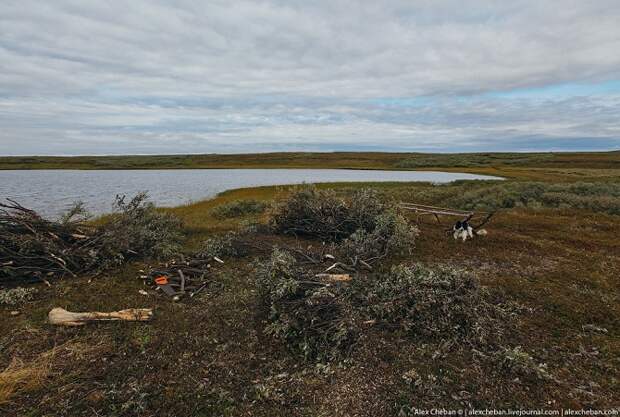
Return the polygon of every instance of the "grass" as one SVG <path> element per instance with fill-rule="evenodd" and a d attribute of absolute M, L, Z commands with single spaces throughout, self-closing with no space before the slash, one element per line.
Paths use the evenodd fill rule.
<path fill-rule="evenodd" d="M 265 203 L 254 200 L 237 200 L 227 203 L 225 203 L 217 207 L 213 211 L 213 215 L 220 219 L 224 219 L 236 217 L 241 217 L 246 215 L 262 213 L 265 211 L 266 207 Z"/>
<path fill-rule="evenodd" d="M 339 363 L 307 363 L 265 334 L 266 318 L 253 280 L 254 258 L 268 255 L 259 251 L 241 258 L 226 258 L 212 278 L 217 284 L 189 303 L 174 303 L 148 289 L 149 296 L 141 295 L 140 264 L 130 264 L 104 277 L 82 277 L 60 281 L 51 287 L 39 286 L 36 298 L 20 305 L 0 306 L 0 369 L 38 368 L 43 362 L 39 358 L 58 345 L 97 347 L 81 355 L 74 349 L 55 356 L 47 376 L 7 374 L 15 384 L 6 403 L 0 405 L 1 415 L 103 415 L 286 416 L 412 415 L 415 408 L 519 407 L 524 408 L 611 408 L 620 403 L 620 283 L 619 216 L 572 199 L 585 191 L 610 195 L 620 177 L 609 155 L 590 154 L 588 163 L 534 169 L 517 165 L 501 168 L 502 172 L 531 173 L 533 180 L 544 182 L 541 204 L 511 204 L 500 210 L 486 227 L 490 235 L 464 243 L 444 236 L 450 221 L 420 220 L 420 232 L 413 254 L 394 257 L 385 264 L 454 265 L 475 273 L 485 289 L 520 306 L 503 354 L 474 367 L 476 353 L 462 346 L 448 349 L 439 342 L 414 343 L 406 333 L 371 327 L 356 343 L 349 360 Z M 442 186 L 420 183 L 384 183 L 320 184 L 319 189 L 335 189 L 338 195 L 347 195 L 368 185 L 379 191 L 379 198 L 465 206 L 485 197 L 485 204 L 503 205 L 502 193 L 523 195 L 527 175 L 519 174 L 520 181 L 494 182 L 462 182 Z M 223 219 L 213 216 L 216 207 L 243 199 L 269 203 L 285 196 L 291 187 L 263 187 L 228 191 L 211 200 L 165 210 L 180 216 L 190 231 L 186 249 L 197 248 L 204 239 L 238 229 L 246 221 L 266 221 L 268 212 Z M 76 311 L 155 307 L 155 317 L 152 323 L 103 323 L 81 328 L 53 328 L 45 323 L 46 312 L 57 306 Z M 256 238 L 266 245 L 321 246 L 320 241 L 260 233 Z M 564 204 L 544 204 L 547 188 L 569 196 Z M 21 314 L 10 317 L 9 312 L 17 309 Z M 575 182 L 603 185 L 568 185 Z"/>
<path fill-rule="evenodd" d="M 8 365 L 0 374 L 0 407 L 13 404 L 15 397 L 44 389 L 55 371 L 61 369 L 67 373 L 64 377 L 69 377 L 71 366 L 69 362 L 76 360 L 92 359 L 94 355 L 102 351 L 103 344 L 90 345 L 70 340 L 62 344 L 40 353 L 27 360 L 23 360 L 15 355 Z M 63 379 L 57 375 L 57 379 Z"/>
<path fill-rule="evenodd" d="M 0 374 L 0 406 L 10 403 L 14 395 L 18 392 L 21 394 L 31 392 L 42 386 L 46 377 L 48 376 L 49 372 L 48 368 L 45 363 L 39 364 L 26 364 L 17 360 L 13 360 Z"/>

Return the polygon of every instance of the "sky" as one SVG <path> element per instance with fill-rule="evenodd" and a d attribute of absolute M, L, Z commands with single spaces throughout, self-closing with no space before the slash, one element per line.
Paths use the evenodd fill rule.
<path fill-rule="evenodd" d="M 66 155 L 240 153 L 282 151 L 415 151 L 428 152 L 620 150 L 620 2 L 616 0 L 516 0 L 506 1 L 418 0 L 349 1 L 343 0 L 207 0 L 55 1 L 0 0 L 0 155 Z"/>

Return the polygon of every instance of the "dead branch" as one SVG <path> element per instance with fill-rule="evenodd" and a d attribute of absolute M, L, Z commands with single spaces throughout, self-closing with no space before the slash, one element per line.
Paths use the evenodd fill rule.
<path fill-rule="evenodd" d="M 320 279 L 323 282 L 333 283 L 340 282 L 347 282 L 352 280 L 351 276 L 348 274 L 334 274 L 320 273 L 315 275 L 315 277 Z"/>
<path fill-rule="evenodd" d="M 128 309 L 106 313 L 100 312 L 86 312 L 78 313 L 70 312 L 62 308 L 53 308 L 48 315 L 49 324 L 67 326 L 80 326 L 92 321 L 150 321 L 153 315 L 152 309 Z"/>

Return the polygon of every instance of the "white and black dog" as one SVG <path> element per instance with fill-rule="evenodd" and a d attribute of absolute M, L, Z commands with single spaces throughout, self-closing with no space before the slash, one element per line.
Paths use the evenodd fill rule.
<path fill-rule="evenodd" d="M 457 221 L 453 227 L 453 235 L 454 239 L 462 238 L 463 241 L 465 241 L 469 238 L 472 239 L 476 235 L 487 235 L 486 229 L 474 230 L 466 219 L 461 221 Z"/>

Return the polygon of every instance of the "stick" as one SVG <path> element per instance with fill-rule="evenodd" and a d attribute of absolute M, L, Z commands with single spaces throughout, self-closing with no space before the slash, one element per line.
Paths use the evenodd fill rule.
<path fill-rule="evenodd" d="M 348 274 L 328 274 L 322 273 L 320 274 L 316 274 L 315 277 L 324 280 L 322 281 L 333 282 L 347 282 L 352 280 L 351 276 Z"/>
<path fill-rule="evenodd" d="M 190 298 L 194 297 L 196 295 L 206 288 L 208 286 L 209 282 L 205 282 L 196 290 L 192 293 L 190 294 Z"/>
<path fill-rule="evenodd" d="M 180 269 L 178 269 L 178 272 L 181 278 L 181 280 L 180 291 L 183 292 L 185 291 L 185 277 L 182 270 Z"/>

